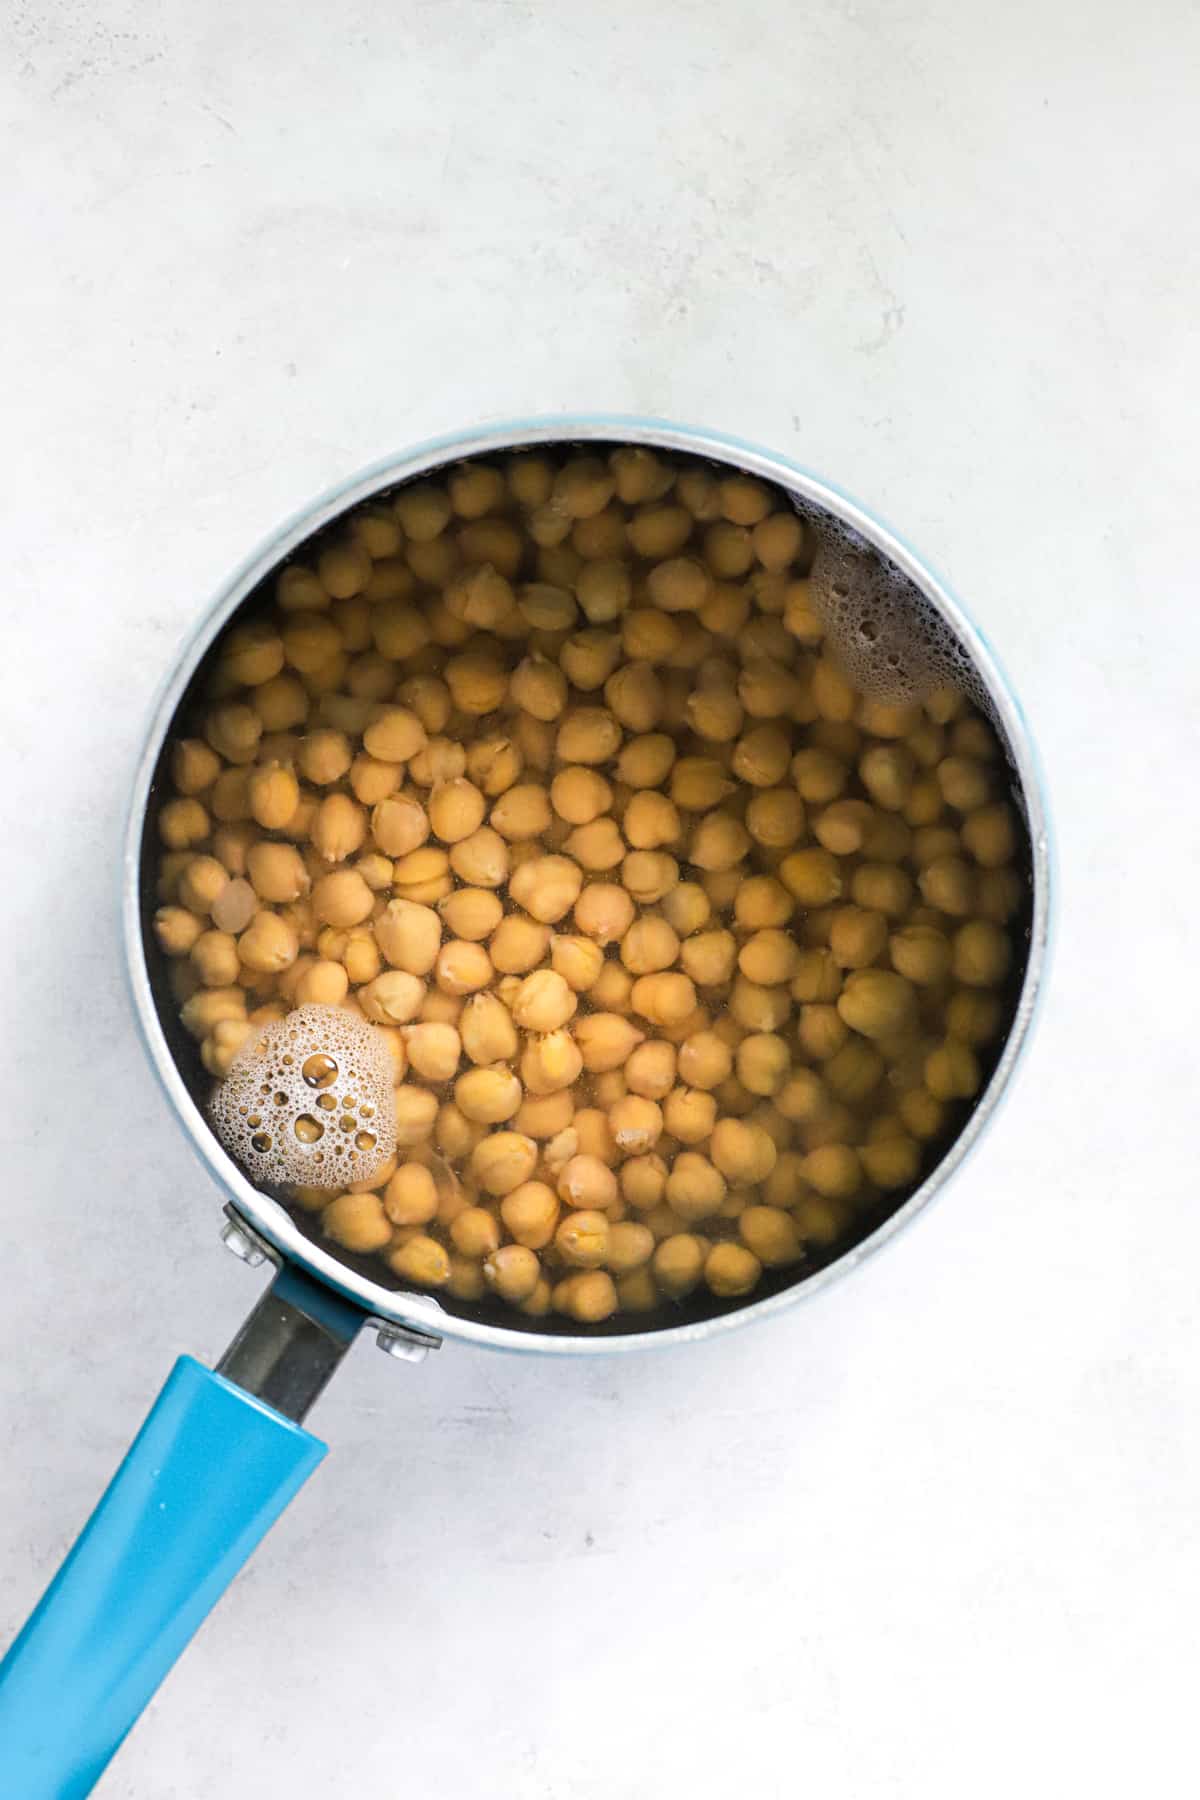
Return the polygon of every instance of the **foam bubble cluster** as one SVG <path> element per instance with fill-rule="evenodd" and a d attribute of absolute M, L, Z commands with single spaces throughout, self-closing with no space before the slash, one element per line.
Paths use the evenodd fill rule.
<path fill-rule="evenodd" d="M 211 1121 L 224 1146 L 254 1180 L 264 1185 L 291 1184 L 338 1189 L 374 1174 L 395 1151 L 395 1115 L 392 1060 L 383 1039 L 371 1024 L 340 1008 L 309 1004 L 266 1026 L 240 1049 L 225 1079 L 216 1088 L 210 1106 Z"/>
<path fill-rule="evenodd" d="M 825 626 L 830 646 L 851 681 L 863 692 L 890 704 L 921 700 L 942 684 L 957 687 L 990 715 L 992 703 L 970 657 L 945 620 L 915 583 L 850 526 L 795 494 L 792 502 L 812 531 L 816 545 L 810 574 L 813 607 Z"/>

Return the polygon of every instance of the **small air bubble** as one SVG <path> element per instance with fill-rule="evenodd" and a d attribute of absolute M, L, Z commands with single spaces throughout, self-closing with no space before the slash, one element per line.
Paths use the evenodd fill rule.
<path fill-rule="evenodd" d="M 323 1136 L 324 1130 L 323 1124 L 310 1114 L 303 1114 L 295 1120 L 294 1131 L 297 1138 L 304 1143 L 315 1143 Z"/>
<path fill-rule="evenodd" d="M 260 1131 L 255 1133 L 251 1139 L 251 1146 L 256 1152 L 263 1153 L 268 1152 L 272 1146 L 272 1140 L 269 1134 Z"/>

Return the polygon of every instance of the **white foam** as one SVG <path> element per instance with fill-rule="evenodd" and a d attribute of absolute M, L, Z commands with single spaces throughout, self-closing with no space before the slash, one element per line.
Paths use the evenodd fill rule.
<path fill-rule="evenodd" d="M 342 1009 L 309 1003 L 265 1027 L 239 1050 L 225 1079 L 217 1084 L 210 1105 L 211 1121 L 224 1146 L 254 1180 L 266 1185 L 291 1184 L 339 1189 L 374 1174 L 395 1151 L 394 1061 L 375 1026 Z M 335 1068 L 324 1070 L 319 1084 L 304 1073 L 313 1057 L 328 1057 Z"/>
<path fill-rule="evenodd" d="M 940 614 L 914 582 L 843 521 L 793 493 L 792 503 L 811 529 L 816 542 L 810 575 L 814 609 L 826 628 L 829 646 L 853 683 L 869 696 L 892 704 L 922 700 L 939 685 L 956 686 L 989 715 L 994 714 L 990 697 L 969 655 Z"/>

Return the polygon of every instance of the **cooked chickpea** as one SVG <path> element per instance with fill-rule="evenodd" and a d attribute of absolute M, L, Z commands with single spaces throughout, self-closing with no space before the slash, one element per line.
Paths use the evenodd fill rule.
<path fill-rule="evenodd" d="M 951 968 L 951 946 L 944 933 L 930 926 L 910 925 L 893 933 L 889 941 L 889 954 L 893 969 L 919 987 L 935 987 L 945 980 Z"/>
<path fill-rule="evenodd" d="M 632 924 L 635 914 L 634 902 L 625 888 L 607 883 L 592 883 L 583 889 L 574 905 L 573 916 L 577 929 L 586 936 L 594 939 L 602 945 L 621 940 Z"/>
<path fill-rule="evenodd" d="M 593 987 L 604 965 L 604 955 L 599 945 L 590 938 L 573 935 L 560 935 L 551 938 L 551 966 L 575 993 L 587 992 Z"/>
<path fill-rule="evenodd" d="M 399 1025 L 407 1023 L 416 1017 L 426 996 L 425 984 L 414 975 L 397 970 L 389 970 L 378 975 L 359 988 L 357 997 L 365 1016 L 376 1023 L 384 1025 Z"/>
<path fill-rule="evenodd" d="M 538 1287 L 540 1276 L 540 1263 L 532 1248 L 516 1243 L 489 1248 L 483 1267 L 485 1284 L 503 1299 L 513 1305 L 528 1301 Z M 494 1224 L 489 1215 L 484 1214 L 490 1223 Z"/>
<path fill-rule="evenodd" d="M 538 1149 L 532 1138 L 519 1131 L 489 1131 L 486 1137 L 480 1139 L 471 1153 L 471 1172 L 481 1187 L 498 1199 L 528 1181 L 537 1165 Z"/>
<path fill-rule="evenodd" d="M 655 1100 L 633 1093 L 628 1093 L 610 1108 L 610 1123 L 618 1149 L 627 1155 L 638 1155 L 652 1151 L 663 1133 L 663 1114 Z"/>
<path fill-rule="evenodd" d="M 696 1005 L 695 987 L 690 977 L 674 970 L 644 975 L 634 982 L 630 998 L 633 1010 L 653 1024 L 667 1026 L 678 1024 L 695 1011 Z"/>
<path fill-rule="evenodd" d="M 418 1162 L 404 1162 L 399 1165 L 387 1184 L 383 1197 L 384 1210 L 394 1225 L 405 1226 L 426 1224 L 434 1219 L 438 1211 L 439 1199 L 433 1175 L 426 1166 Z"/>
<path fill-rule="evenodd" d="M 477 1067 L 458 1077 L 454 1091 L 455 1104 L 469 1121 L 486 1124 L 500 1124 L 512 1118 L 521 1104 L 522 1090 L 520 1081 L 510 1070 L 498 1067 Z"/>
<path fill-rule="evenodd" d="M 467 779 L 459 777 L 442 781 L 433 787 L 428 803 L 428 821 L 434 835 L 447 844 L 456 844 L 472 836 L 482 825 L 486 811 L 485 796 Z M 397 802 L 385 802 L 385 805 L 394 806 Z"/>
<path fill-rule="evenodd" d="M 609 783 L 593 769 L 579 765 L 569 765 L 555 775 L 550 788 L 550 802 L 555 814 L 573 826 L 588 825 L 606 812 L 612 801 L 612 790 Z"/>
<path fill-rule="evenodd" d="M 777 871 L 779 882 L 803 905 L 809 907 L 824 906 L 838 899 L 843 890 L 843 879 L 837 860 L 826 848 L 807 847 L 793 852 L 782 860 Z"/>
<path fill-rule="evenodd" d="M 750 1092 L 762 1096 L 776 1095 L 788 1080 L 792 1058 L 787 1042 L 776 1034 L 758 1033 L 747 1036 L 738 1046 L 736 1056 L 736 1076 Z"/>
<path fill-rule="evenodd" d="M 627 1059 L 624 1072 L 628 1088 L 631 1094 L 655 1100 L 662 1100 L 675 1085 L 677 1069 L 678 1053 L 675 1046 L 662 1040 L 649 1040 L 637 1046 Z"/>
<path fill-rule="evenodd" d="M 583 1054 L 568 1031 L 560 1029 L 529 1040 L 521 1057 L 520 1068 L 522 1080 L 529 1093 L 546 1095 L 571 1086 L 580 1074 L 583 1066 Z"/>
<path fill-rule="evenodd" d="M 344 1249 L 363 1254 L 379 1250 L 390 1242 L 392 1229 L 379 1196 L 373 1193 L 356 1194 L 344 1193 L 329 1201 L 322 1212 L 321 1221 L 325 1234 Z"/>
<path fill-rule="evenodd" d="M 564 1217 L 556 1230 L 553 1242 L 563 1261 L 574 1268 L 598 1269 L 606 1260 L 608 1248 L 609 1222 L 603 1211 L 580 1209 L 571 1212 Z"/>
<path fill-rule="evenodd" d="M 538 965 L 545 957 L 551 936 L 548 926 L 532 919 L 516 914 L 507 914 L 490 938 L 489 947 L 492 964 L 499 973 L 507 976 L 524 974 Z"/>
<path fill-rule="evenodd" d="M 491 936 L 503 918 L 503 903 L 493 890 L 464 886 L 440 901 L 437 909 L 444 923 L 455 936 L 475 943 Z"/>
<path fill-rule="evenodd" d="M 602 817 L 575 828 L 566 835 L 563 848 L 569 858 L 589 873 L 607 873 L 621 863 L 626 853 L 626 846 L 615 820 L 609 817 Z"/>
<path fill-rule="evenodd" d="M 699 1283 L 704 1269 L 706 1247 L 700 1238 L 688 1233 L 676 1233 L 666 1237 L 658 1244 L 652 1259 L 652 1271 L 659 1289 L 669 1298 L 683 1298 Z"/>
<path fill-rule="evenodd" d="M 448 994 L 459 996 L 477 993 L 489 984 L 493 975 L 493 965 L 486 949 L 481 944 L 457 939 L 443 944 L 437 955 L 434 966 L 434 978 L 439 989 Z"/>
<path fill-rule="evenodd" d="M 575 1026 L 574 1037 L 582 1056 L 583 1067 L 593 1074 L 622 1067 L 637 1044 L 642 1042 L 645 1034 L 626 1019 L 616 1013 L 594 1012 L 579 1019 Z"/>
<path fill-rule="evenodd" d="M 278 915 L 264 909 L 257 913 L 251 924 L 237 940 L 237 955 L 245 967 L 256 972 L 272 974 L 288 968 L 300 951 L 295 931 Z"/>
<path fill-rule="evenodd" d="M 778 1154 L 774 1142 L 761 1125 L 738 1118 L 724 1118 L 717 1121 L 709 1141 L 712 1161 L 727 1179 L 740 1185 L 753 1185 L 766 1179 L 774 1167 Z"/>
<path fill-rule="evenodd" d="M 967 987 L 992 987 L 1000 985 L 1007 975 L 1011 961 L 1011 948 L 1008 938 L 998 924 L 978 918 L 961 926 L 954 936 L 952 952 L 952 967 L 955 980 Z"/>
<path fill-rule="evenodd" d="M 467 838 L 454 844 L 449 852 L 450 867 L 461 880 L 474 886 L 493 888 L 501 886 L 507 877 L 510 866 L 510 852 L 503 838 L 492 827 L 482 827 Z"/>
<path fill-rule="evenodd" d="M 762 1273 L 762 1264 L 757 1256 L 745 1246 L 728 1240 L 713 1245 L 704 1263 L 704 1278 L 711 1292 L 719 1298 L 739 1297 L 749 1292 L 757 1285 Z"/>
<path fill-rule="evenodd" d="M 875 1039 L 889 1037 L 904 1029 L 911 1020 L 915 1004 L 914 989 L 907 979 L 894 971 L 879 969 L 864 969 L 852 972 L 847 978 L 837 1004 L 837 1011 L 847 1026 L 865 1036 Z"/>
<path fill-rule="evenodd" d="M 953 917 L 962 917 L 972 911 L 976 893 L 976 876 L 968 864 L 959 857 L 951 855 L 939 857 L 921 869 L 918 879 L 918 886 L 924 900 L 939 911 Z"/>

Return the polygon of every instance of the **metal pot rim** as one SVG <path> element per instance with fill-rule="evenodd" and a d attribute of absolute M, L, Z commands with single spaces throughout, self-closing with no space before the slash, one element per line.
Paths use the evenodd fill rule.
<path fill-rule="evenodd" d="M 133 782 L 122 860 L 122 909 L 127 970 L 136 1016 L 153 1068 L 193 1147 L 246 1221 L 273 1249 L 360 1305 L 373 1317 L 420 1332 L 509 1351 L 561 1355 L 623 1352 L 695 1341 L 765 1318 L 824 1291 L 874 1254 L 923 1211 L 964 1161 L 994 1117 L 1026 1045 L 1045 979 L 1052 900 L 1051 855 L 1042 778 L 1028 724 L 988 642 L 944 584 L 894 533 L 847 496 L 789 459 L 731 436 L 651 418 L 587 413 L 512 420 L 428 440 L 407 452 L 369 465 L 300 511 L 264 541 L 218 590 L 177 657 L 157 697 Z M 719 1316 L 675 1327 L 591 1336 L 558 1335 L 506 1328 L 446 1312 L 433 1298 L 390 1290 L 366 1279 L 303 1235 L 284 1207 L 255 1188 L 220 1147 L 176 1067 L 155 1007 L 142 933 L 139 881 L 143 825 L 152 779 L 174 713 L 201 660 L 222 626 L 263 577 L 314 532 L 374 493 L 461 459 L 528 446 L 612 440 L 695 454 L 744 470 L 805 497 L 844 520 L 904 571 L 949 623 L 970 654 L 1009 741 L 1026 808 L 1032 855 L 1032 921 L 1025 973 L 1011 1028 L 991 1078 L 960 1133 L 920 1187 L 870 1235 L 824 1268 L 773 1295 Z"/>

